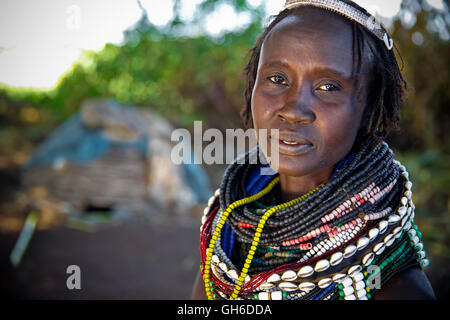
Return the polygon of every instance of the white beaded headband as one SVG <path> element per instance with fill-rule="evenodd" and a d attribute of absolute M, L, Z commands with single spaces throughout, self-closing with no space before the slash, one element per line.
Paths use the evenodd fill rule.
<path fill-rule="evenodd" d="M 392 50 L 393 46 L 393 41 L 388 34 L 384 29 L 376 20 L 373 16 L 369 16 L 360 11 L 348 4 L 342 1 L 338 0 L 286 0 L 285 4 L 284 9 L 291 9 L 296 8 L 302 6 L 312 6 L 326 9 L 340 14 L 351 20 L 355 21 L 363 26 L 374 35 L 379 39 L 384 42 L 388 50 Z"/>

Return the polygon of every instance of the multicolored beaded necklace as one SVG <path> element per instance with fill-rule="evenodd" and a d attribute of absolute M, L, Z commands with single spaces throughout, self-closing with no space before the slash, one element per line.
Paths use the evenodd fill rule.
<path fill-rule="evenodd" d="M 259 175 L 261 165 L 248 164 L 259 154 L 257 148 L 244 155 L 245 159 L 237 159 L 226 171 L 221 186 L 210 200 L 202 218 L 200 251 L 202 262 L 201 269 L 208 299 L 258 299 L 262 300 L 305 299 L 363 299 L 370 299 L 390 279 L 401 271 L 414 266 L 426 266 L 430 263 L 425 257 L 420 233 L 414 223 L 414 205 L 412 201 L 412 186 L 405 168 L 397 161 L 387 144 L 368 141 L 357 150 L 341 161 L 336 168 L 329 182 L 287 203 L 277 203 L 279 196 L 279 175 Z"/>

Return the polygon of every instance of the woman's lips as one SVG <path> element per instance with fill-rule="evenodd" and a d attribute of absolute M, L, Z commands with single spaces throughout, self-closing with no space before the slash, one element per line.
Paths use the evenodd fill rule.
<path fill-rule="evenodd" d="M 301 155 L 311 151 L 315 147 L 312 143 L 306 139 L 296 134 L 290 133 L 280 133 L 278 139 L 278 143 L 279 147 L 278 147 L 280 154 L 291 155 Z M 271 137 L 271 140 L 275 139 L 275 137 Z"/>

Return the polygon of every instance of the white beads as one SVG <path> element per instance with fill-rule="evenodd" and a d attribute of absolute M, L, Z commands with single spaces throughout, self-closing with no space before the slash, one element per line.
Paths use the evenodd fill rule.
<path fill-rule="evenodd" d="M 422 267 L 426 267 L 429 266 L 429 260 L 427 259 L 423 259 L 421 260 L 422 264 Z"/>
<path fill-rule="evenodd" d="M 282 292 L 280 291 L 275 291 L 271 292 L 271 296 L 270 294 L 272 300 L 282 300 Z"/>
<path fill-rule="evenodd" d="M 364 281 L 359 281 L 355 283 L 354 287 L 356 291 L 358 291 L 365 288 L 365 284 Z"/>
<path fill-rule="evenodd" d="M 343 290 L 345 296 L 348 296 L 353 294 L 354 292 L 354 288 L 350 285 L 351 286 L 344 287 Z"/>
<path fill-rule="evenodd" d="M 356 297 L 360 300 L 364 300 L 361 298 L 366 297 L 366 291 L 363 287 L 363 289 L 357 290 L 356 295 Z"/>
<path fill-rule="evenodd" d="M 267 292 L 260 292 L 258 295 L 258 300 L 269 300 L 269 293 Z"/>
<path fill-rule="evenodd" d="M 341 283 L 344 288 L 352 285 L 353 282 L 351 278 L 347 276 L 345 279 L 343 279 Z"/>
<path fill-rule="evenodd" d="M 355 282 L 359 282 L 363 280 L 364 278 L 364 274 L 361 272 L 357 272 L 359 273 L 355 273 L 352 277 L 353 277 L 353 281 Z"/>

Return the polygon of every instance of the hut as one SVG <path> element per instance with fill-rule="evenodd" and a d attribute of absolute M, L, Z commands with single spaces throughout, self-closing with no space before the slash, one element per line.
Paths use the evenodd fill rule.
<path fill-rule="evenodd" d="M 51 133 L 48 137 L 36 150 L 23 168 L 22 181 L 31 206 L 38 210 L 79 216 L 91 211 L 105 211 L 118 215 L 143 215 L 155 212 L 173 212 L 178 215 L 186 214 L 194 205 L 206 202 L 211 192 L 207 175 L 201 165 L 187 164 L 176 165 L 171 161 L 170 156 L 173 145 L 170 138 L 174 129 L 169 122 L 151 110 L 132 106 L 124 106 L 112 100 L 86 100 L 78 112 Z"/>

